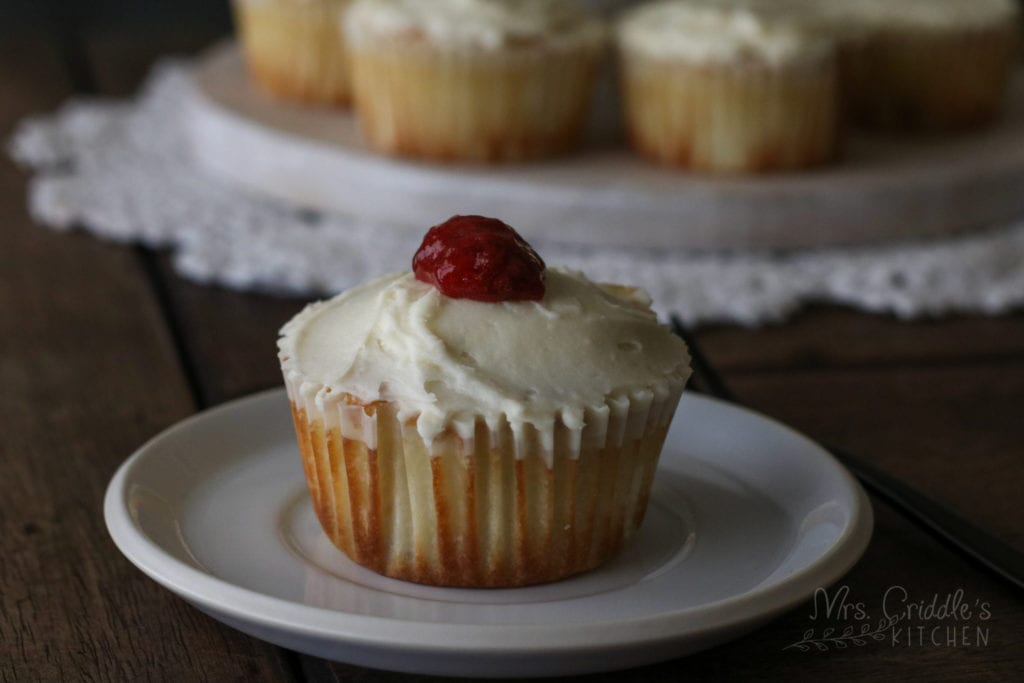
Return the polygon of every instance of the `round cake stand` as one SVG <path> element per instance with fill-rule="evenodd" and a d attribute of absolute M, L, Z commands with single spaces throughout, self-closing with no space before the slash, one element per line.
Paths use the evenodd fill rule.
<path fill-rule="evenodd" d="M 746 177 L 715 177 L 652 166 L 620 146 L 592 144 L 576 156 L 542 162 L 491 166 L 424 163 L 391 158 L 374 153 L 362 144 L 355 118 L 350 112 L 302 107 L 274 100 L 251 86 L 236 46 L 228 43 L 211 50 L 195 67 L 193 100 L 187 108 L 187 122 L 198 165 L 215 176 L 302 207 L 351 215 L 421 237 L 425 228 L 457 213 L 477 213 L 501 217 L 527 236 L 587 245 L 709 249 L 760 248 L 783 249 L 907 240 L 985 227 L 1024 215 L 1024 73 L 1017 73 L 1003 117 L 992 127 L 960 136 L 928 137 L 851 135 L 842 161 L 833 166 L 796 173 Z"/>

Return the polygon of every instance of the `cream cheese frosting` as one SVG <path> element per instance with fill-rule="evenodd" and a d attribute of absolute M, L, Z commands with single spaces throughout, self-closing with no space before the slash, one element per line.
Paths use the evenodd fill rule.
<path fill-rule="evenodd" d="M 618 25 L 619 42 L 633 52 L 656 58 L 680 58 L 700 62 L 717 62 L 741 60 L 753 60 L 777 64 L 828 55 L 834 48 L 834 40 L 829 36 L 812 30 L 798 19 L 800 13 L 784 11 L 784 4 L 774 8 L 770 3 L 738 0 L 668 0 L 642 6 L 626 14 Z"/>
<path fill-rule="evenodd" d="M 282 328 L 278 346 L 287 383 L 321 408 L 350 394 L 364 404 L 385 400 L 397 406 L 401 421 L 415 419 L 418 432 L 429 443 L 448 426 L 469 434 L 478 416 L 492 426 L 505 418 L 515 431 L 528 423 L 549 436 L 557 419 L 571 430 L 582 431 L 588 414 L 607 415 L 609 402 L 657 401 L 679 391 L 689 374 L 689 359 L 684 343 L 658 322 L 642 295 L 627 288 L 598 286 L 577 272 L 549 268 L 546 272 L 546 295 L 538 302 L 487 303 L 450 298 L 406 272 L 389 275 L 347 291 L 328 301 L 311 304 Z"/>
<path fill-rule="evenodd" d="M 604 37 L 603 23 L 591 17 L 573 0 L 357 0 L 349 9 L 345 22 L 348 39 L 355 43 L 378 36 L 422 35 L 434 45 L 449 48 L 469 47 L 492 50 L 523 43 L 572 40 L 599 43 Z"/>

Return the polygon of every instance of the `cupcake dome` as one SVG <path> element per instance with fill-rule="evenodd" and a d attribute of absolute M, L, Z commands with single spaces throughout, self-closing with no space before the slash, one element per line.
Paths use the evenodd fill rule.
<path fill-rule="evenodd" d="M 643 293 L 627 287 L 601 286 L 570 270 L 546 269 L 543 294 L 535 300 L 488 302 L 448 296 L 410 273 L 395 273 L 306 308 L 282 329 L 278 348 L 312 501 L 323 528 L 332 542 L 354 561 L 387 576 L 434 585 L 486 587 L 515 586 L 551 581 L 596 567 L 614 555 L 641 525 L 662 444 L 690 369 L 685 344 L 657 322 Z"/>

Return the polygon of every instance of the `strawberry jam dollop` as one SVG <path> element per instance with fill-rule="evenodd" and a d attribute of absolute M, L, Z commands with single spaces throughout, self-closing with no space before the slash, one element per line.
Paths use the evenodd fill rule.
<path fill-rule="evenodd" d="M 473 215 L 453 217 L 429 230 L 413 259 L 413 270 L 417 279 L 436 287 L 447 297 L 487 302 L 540 301 L 545 293 L 544 275 L 545 263 L 529 244 L 511 227 L 497 219 Z"/>

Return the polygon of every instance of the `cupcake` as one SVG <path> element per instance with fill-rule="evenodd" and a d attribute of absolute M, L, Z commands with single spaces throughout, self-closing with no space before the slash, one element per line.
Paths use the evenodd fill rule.
<path fill-rule="evenodd" d="M 306 308 L 283 327 L 279 341 L 280 357 L 313 504 L 326 535 L 353 561 L 387 576 L 436 586 L 509 587 L 551 581 L 594 568 L 614 555 L 641 524 L 663 441 L 689 371 L 685 345 L 657 321 L 644 294 L 632 288 L 597 285 L 575 271 L 545 268 L 542 261 L 512 229 L 495 219 L 458 216 L 430 230 L 414 261 L 414 272 L 391 274 Z"/>
<path fill-rule="evenodd" d="M 271 94 L 289 100 L 314 104 L 345 105 L 350 101 L 350 84 L 346 51 L 340 24 L 348 0 L 233 0 L 236 22 L 249 72 L 256 83 Z"/>
<path fill-rule="evenodd" d="M 793 16 L 760 7 L 763 3 L 704 0 L 670 0 L 642 6 L 627 13 L 619 23 L 617 34 L 621 57 L 626 126 L 633 145 L 642 155 L 661 163 L 717 172 L 759 172 L 815 166 L 835 157 L 839 132 L 837 108 L 838 81 L 835 42 L 829 35 L 809 30 Z"/>
<path fill-rule="evenodd" d="M 1015 0 L 834 0 L 819 3 L 807 0 L 809 9 L 846 34 L 860 35 L 843 56 L 843 90 L 847 108 L 854 121 L 871 127 L 926 130 L 963 129 L 990 121 L 998 112 L 1017 53 L 1019 13 Z"/>
<path fill-rule="evenodd" d="M 540 158 L 562 153 L 576 146 L 584 129 L 595 74 L 605 37 L 602 23 L 581 10 L 572 0 L 355 0 L 345 21 L 351 53 L 354 98 L 365 140 L 374 149 L 391 154 L 431 159 L 491 162 Z"/>

